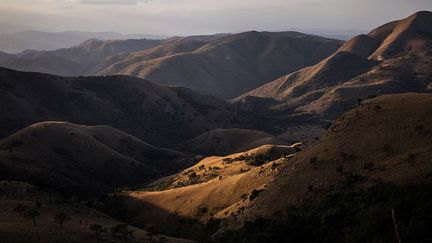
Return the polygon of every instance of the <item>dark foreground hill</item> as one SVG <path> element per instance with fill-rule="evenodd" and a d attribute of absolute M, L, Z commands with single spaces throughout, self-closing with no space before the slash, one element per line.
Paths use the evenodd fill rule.
<path fill-rule="evenodd" d="M 53 190 L 67 195 L 84 196 L 97 196 L 120 187 L 142 185 L 160 177 L 177 171 L 191 163 L 185 154 L 171 150 L 155 147 L 127 134 L 108 126 L 83 126 L 62 122 L 42 122 L 30 126 L 0 141 L 0 178 L 8 180 L 15 180 L 24 181 L 39 186 L 44 189 Z"/>
<path fill-rule="evenodd" d="M 152 242 L 169 242 L 186 243 L 191 241 L 164 236 L 154 234 L 142 229 L 128 225 L 105 214 L 97 210 L 95 206 L 88 202 L 86 204 L 78 203 L 76 200 L 63 197 L 57 194 L 49 194 L 30 184 L 16 181 L 0 181 L 0 225 L 1 243 L 33 242 L 38 242 L 53 243 L 57 242 L 80 243 L 117 242 L 137 242 L 141 243 Z M 110 230 L 115 227 L 128 230 L 127 238 L 118 231 L 113 235 Z M 26 215 L 36 215 L 34 220 L 30 217 L 26 217 Z M 59 221 L 60 217 L 64 219 L 61 227 Z M 38 214 L 28 214 L 30 212 L 36 213 Z"/>

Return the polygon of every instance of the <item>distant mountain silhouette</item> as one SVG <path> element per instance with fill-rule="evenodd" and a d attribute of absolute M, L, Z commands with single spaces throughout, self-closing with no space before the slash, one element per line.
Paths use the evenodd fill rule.
<path fill-rule="evenodd" d="M 43 50 L 53 50 L 61 48 L 67 48 L 78 44 L 90 39 L 110 40 L 129 39 L 140 39 L 144 38 L 151 39 L 163 39 L 163 36 L 140 34 L 122 34 L 114 32 L 99 32 L 77 31 L 54 32 L 34 31 L 22 31 L 24 32 L 12 33 L 0 33 L 0 51 L 11 53 L 18 53 L 28 49 Z"/>

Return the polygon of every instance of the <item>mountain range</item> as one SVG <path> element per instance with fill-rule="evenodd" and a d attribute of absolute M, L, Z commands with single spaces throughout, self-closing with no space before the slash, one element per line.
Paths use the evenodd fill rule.
<path fill-rule="evenodd" d="M 140 39 L 144 38 L 153 39 L 163 39 L 163 36 L 140 34 L 122 34 L 114 32 L 100 32 L 78 31 L 52 32 L 36 31 L 21 31 L 23 32 L 11 33 L 0 33 L 0 50 L 9 53 L 19 53 L 29 49 L 38 50 L 53 50 L 61 48 L 66 48 L 77 45 L 89 39 L 109 40 L 132 39 Z"/>
<path fill-rule="evenodd" d="M 73 47 L 47 51 L 28 50 L 17 54 L 0 53 L 0 93 L 0 205 L 7 210 L 0 211 L 0 241 L 18 242 L 21 235 L 28 241 L 57 242 L 61 239 L 76 242 L 344 242 L 429 242 L 432 237 L 432 162 L 432 12 L 420 11 L 406 18 L 385 24 L 364 35 L 359 35 L 345 42 L 294 32 L 251 32 L 170 38 L 166 39 L 88 40 Z M 58 210 L 73 217 L 57 230 L 51 228 Z M 40 214 L 29 218 L 28 208 Z M 97 223 L 100 233 L 88 228 Z"/>
<path fill-rule="evenodd" d="M 367 35 L 359 35 L 348 41 L 333 54 L 317 64 L 279 78 L 241 96 L 234 100 L 244 107 L 255 108 L 264 106 L 263 110 L 276 110 L 294 113 L 312 113 L 317 114 L 326 119 L 335 119 L 345 111 L 363 99 L 383 94 L 410 92 L 428 92 L 431 88 L 431 76 L 432 56 L 430 51 L 432 44 L 432 30 L 429 26 L 432 22 L 432 12 L 423 11 L 410 16 L 402 20 L 391 22 L 373 30 Z"/>
<path fill-rule="evenodd" d="M 206 94 L 210 94 L 225 98 L 232 98 L 261 85 L 281 75 L 316 63 L 333 52 L 341 45 L 342 41 L 335 40 L 294 32 L 259 32 L 254 31 L 236 34 L 222 34 L 206 36 L 176 37 L 165 40 L 151 40 L 147 39 L 106 41 L 88 40 L 74 47 L 48 51 L 40 51 L 30 50 L 14 55 L 10 58 L 3 56 L 0 60 L 0 66 L 23 71 L 32 71 L 69 76 L 92 75 L 113 75 L 120 74 L 141 77 L 160 84 L 188 87 Z"/>

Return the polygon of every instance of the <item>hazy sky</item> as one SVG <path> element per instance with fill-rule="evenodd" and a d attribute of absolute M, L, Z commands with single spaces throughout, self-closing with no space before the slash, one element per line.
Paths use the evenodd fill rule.
<path fill-rule="evenodd" d="M 367 30 L 389 21 L 402 18 L 419 10 L 432 10 L 432 0 L 0 0 L 0 32 L 12 32 L 26 30 L 60 31 L 71 30 L 106 31 L 110 30 L 125 33 L 146 33 L 171 35 L 204 34 L 222 32 L 235 32 L 249 30 L 265 30 L 312 29 L 356 29 Z"/>

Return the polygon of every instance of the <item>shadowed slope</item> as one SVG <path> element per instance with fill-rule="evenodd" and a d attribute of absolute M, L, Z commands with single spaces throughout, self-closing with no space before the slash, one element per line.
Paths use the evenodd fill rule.
<path fill-rule="evenodd" d="M 38 73 L 27 73 L 4 69 L 0 69 L 0 121 L 2 125 L 0 136 L 4 137 L 24 127 L 39 121 L 52 120 L 60 120 L 87 125 L 105 124 L 123 130 L 155 145 L 172 145 L 192 138 L 210 129 L 220 127 L 227 118 L 231 118 L 225 125 L 238 122 L 234 107 L 227 103 L 214 97 L 202 95 L 194 91 L 183 88 L 173 88 L 160 86 L 146 80 L 123 76 L 97 77 L 61 77 Z"/>
<path fill-rule="evenodd" d="M 164 41 L 160 40 L 135 39 L 127 40 L 110 40 L 104 41 L 92 39 L 70 48 L 64 48 L 51 51 L 47 51 L 27 50 L 14 55 L 7 59 L 1 60 L 0 66 L 23 71 L 27 71 L 44 72 L 57 75 L 63 75 L 67 76 L 74 75 L 89 75 L 95 73 L 99 68 L 100 63 L 107 57 L 119 54 L 148 49 L 158 45 Z"/>
<path fill-rule="evenodd" d="M 129 242 L 132 237 L 128 240 L 124 240 L 107 232 L 99 232 L 98 236 L 95 231 L 90 230 L 91 225 L 99 225 L 103 228 L 110 230 L 110 228 L 124 223 L 108 216 L 95 209 L 72 200 L 68 200 L 59 196 L 58 194 L 49 194 L 32 185 L 25 183 L 13 181 L 0 181 L 0 206 L 2 209 L 0 212 L 0 232 L 2 243 L 38 242 L 53 243 L 57 242 L 80 243 L 119 242 Z M 165 242 L 171 242 L 186 243 L 191 241 L 158 235 L 151 235 L 146 231 L 129 225 L 128 230 L 133 231 L 133 238 L 134 242 L 151 242 L 158 240 Z M 28 209 L 35 207 L 40 214 L 35 221 L 36 225 L 32 224 L 31 219 L 26 219 L 15 210 L 18 208 Z M 68 216 L 69 220 L 66 220 L 61 228 L 56 217 L 59 213 Z"/>
<path fill-rule="evenodd" d="M 431 183 L 430 173 L 432 166 L 430 159 L 432 155 L 432 112 L 432 94 L 425 94 L 405 93 L 407 94 L 387 95 L 369 100 L 360 106 L 344 114 L 332 125 L 324 137 L 317 143 L 296 154 L 287 165 L 282 167 L 274 182 L 270 183 L 267 188 L 247 210 L 245 215 L 255 217 L 259 215 L 269 216 L 276 212 L 298 204 L 306 200 L 318 200 L 333 190 L 343 190 L 358 187 L 369 187 L 378 183 L 386 183 L 399 185 Z"/>
<path fill-rule="evenodd" d="M 232 97 L 258 86 L 283 74 L 317 62 L 327 56 L 339 46 L 341 42 L 334 40 L 292 32 L 257 32 L 253 31 L 221 37 L 205 44 L 201 42 L 194 45 L 195 49 L 191 48 L 184 49 L 183 52 L 177 52 L 170 56 L 168 51 L 164 56 L 156 55 L 157 58 L 149 58 L 151 51 L 159 52 L 158 48 L 141 53 L 133 53 L 125 59 L 100 72 L 100 74 L 125 74 L 147 78 L 158 83 L 184 86 L 203 92 L 225 97 Z M 130 62 L 129 58 L 135 60 Z"/>
<path fill-rule="evenodd" d="M 274 177 L 279 166 L 286 162 L 286 156 L 292 156 L 296 151 L 295 146 L 265 145 L 251 150 L 223 157 L 214 156 L 205 158 L 195 165 L 175 175 L 164 178 L 152 183 L 153 189 L 162 191 L 133 191 L 120 193 L 119 195 L 123 202 L 124 208 L 130 217 L 131 222 L 141 225 L 154 224 L 163 232 L 175 233 L 169 228 L 180 223 L 177 227 L 189 227 L 181 224 L 180 218 L 194 219 L 203 222 L 213 217 L 225 218 L 236 213 L 237 205 L 254 198 Z M 160 210 L 150 210 L 156 207 Z"/>
<path fill-rule="evenodd" d="M 26 181 L 50 189 L 73 195 L 95 196 L 122 186 L 141 184 L 158 177 L 173 172 L 187 165 L 188 161 L 184 154 L 171 150 L 154 147 L 130 135 L 107 126 L 98 126 L 90 127 L 61 122 L 45 122 L 32 125 L 0 141 L 0 177 L 4 179 Z"/>
<path fill-rule="evenodd" d="M 286 142 L 267 133 L 259 131 L 242 129 L 233 128 L 231 129 L 217 129 L 211 130 L 179 145 L 180 150 L 202 155 L 226 155 L 249 150 L 266 144 L 279 145 L 286 145 Z"/>

